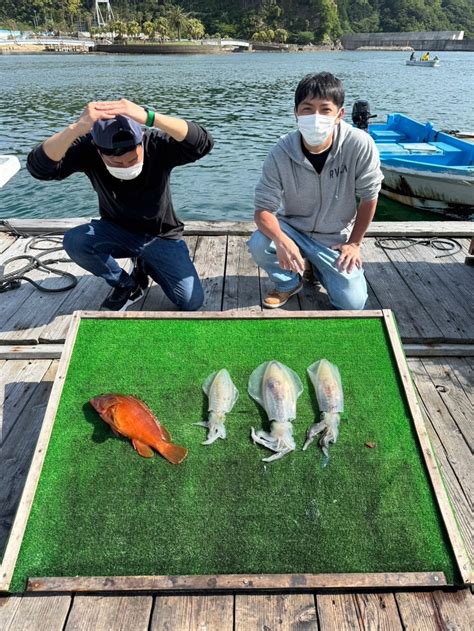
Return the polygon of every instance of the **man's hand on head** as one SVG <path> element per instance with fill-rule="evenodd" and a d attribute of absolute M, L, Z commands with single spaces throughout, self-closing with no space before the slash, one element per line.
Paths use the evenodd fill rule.
<path fill-rule="evenodd" d="M 98 108 L 99 102 L 91 102 L 86 105 L 80 117 L 77 121 L 76 125 L 80 130 L 83 134 L 89 133 L 92 127 L 97 120 L 106 119 L 110 119 L 114 118 L 114 116 Z"/>
<path fill-rule="evenodd" d="M 143 126 L 147 120 L 147 113 L 143 107 L 123 98 L 116 101 L 104 101 L 95 103 L 97 110 L 103 114 L 103 118 L 107 117 L 112 118 L 118 115 L 127 116 Z"/>

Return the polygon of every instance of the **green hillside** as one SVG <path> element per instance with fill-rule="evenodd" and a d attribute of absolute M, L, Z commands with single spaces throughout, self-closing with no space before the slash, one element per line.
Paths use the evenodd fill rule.
<path fill-rule="evenodd" d="M 264 41 L 330 43 L 336 41 L 343 33 L 442 30 L 464 30 L 467 37 L 474 37 L 474 3 L 469 0 L 175 0 L 111 0 L 115 21 L 114 30 L 121 35 L 135 36 L 142 32 L 151 37 L 166 38 L 185 37 L 195 39 L 209 35 L 251 38 Z M 67 30 L 90 29 L 94 24 L 94 0 L 3 0 L 0 9 L 0 24 L 13 30 L 31 25 L 39 29 Z"/>

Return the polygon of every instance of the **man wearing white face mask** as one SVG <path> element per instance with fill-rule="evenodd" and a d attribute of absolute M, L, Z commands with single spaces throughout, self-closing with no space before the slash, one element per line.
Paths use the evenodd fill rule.
<path fill-rule="evenodd" d="M 332 305 L 338 309 L 364 309 L 367 299 L 367 287 L 362 267 L 360 248 L 365 233 L 374 215 L 382 179 L 378 152 L 370 135 L 343 122 L 344 91 L 341 81 L 328 72 L 306 75 L 300 82 L 295 93 L 295 112 L 298 130 L 282 136 L 265 160 L 262 175 L 255 192 L 255 221 L 258 228 L 249 241 L 249 249 L 256 263 L 267 272 L 276 287 L 263 299 L 263 305 L 268 308 L 282 307 L 290 297 L 301 290 L 306 258 L 327 292 Z"/>
<path fill-rule="evenodd" d="M 124 99 L 117 101 L 89 103 L 78 120 L 33 149 L 28 157 L 27 168 L 34 177 L 45 180 L 61 180 L 76 172 L 85 172 L 98 196 L 100 219 L 74 228 L 64 235 L 64 248 L 73 261 L 91 273 L 104 279 L 114 289 L 100 308 L 110 310 L 124 310 L 142 297 L 150 276 L 160 285 L 170 300 L 183 310 L 197 310 L 203 303 L 203 290 L 182 235 L 184 226 L 174 212 L 169 183 L 171 171 L 174 167 L 196 161 L 208 153 L 213 145 L 212 137 L 205 129 L 193 122 L 160 114 Z M 116 259 L 130 257 L 135 260 L 135 267 L 130 274 L 121 268 Z"/>

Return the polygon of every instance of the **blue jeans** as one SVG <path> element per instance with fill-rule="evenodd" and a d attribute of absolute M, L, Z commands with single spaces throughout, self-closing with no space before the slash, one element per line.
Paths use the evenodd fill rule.
<path fill-rule="evenodd" d="M 327 291 L 330 300 L 335 309 L 348 310 L 359 310 L 364 309 L 368 297 L 367 286 L 363 270 L 356 268 L 350 273 L 339 271 L 335 265 L 341 251 L 333 250 L 319 243 L 308 236 L 280 220 L 280 226 L 283 232 L 297 244 L 303 257 L 307 259 L 313 266 L 316 274 Z M 261 232 L 257 230 L 251 237 L 248 243 L 249 250 L 256 263 L 267 272 L 268 276 L 274 283 L 278 291 L 290 291 L 296 288 L 300 281 L 299 275 L 294 272 L 282 269 L 279 265 L 277 257 L 275 244 Z"/>
<path fill-rule="evenodd" d="M 110 286 L 135 288 L 135 280 L 117 264 L 116 258 L 140 257 L 152 279 L 161 286 L 166 296 L 181 309 L 190 311 L 199 309 L 203 305 L 204 296 L 201 283 L 189 255 L 188 249 L 184 240 L 165 239 L 153 235 L 133 233 L 109 221 L 101 219 L 74 228 L 65 233 L 63 242 L 65 250 L 71 259 L 81 267 L 93 274 L 104 279 Z"/>

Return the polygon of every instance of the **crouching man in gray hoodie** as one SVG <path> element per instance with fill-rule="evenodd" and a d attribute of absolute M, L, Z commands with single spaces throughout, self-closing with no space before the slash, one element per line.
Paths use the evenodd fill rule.
<path fill-rule="evenodd" d="M 328 72 L 305 75 L 295 91 L 295 112 L 298 130 L 281 137 L 264 162 L 262 175 L 255 192 L 255 219 L 258 229 L 248 241 L 250 251 L 257 264 L 267 272 L 276 287 L 264 298 L 263 305 L 268 308 L 282 307 L 292 295 L 302 290 L 302 277 L 306 258 L 312 265 L 315 273 L 327 291 L 332 305 L 338 309 L 358 310 L 364 308 L 367 300 L 367 287 L 363 271 L 360 251 L 362 240 L 374 215 L 382 179 L 377 148 L 368 133 L 351 126 L 343 121 L 344 90 L 341 81 Z"/>

